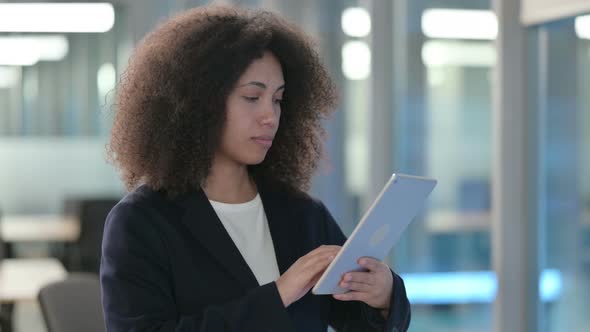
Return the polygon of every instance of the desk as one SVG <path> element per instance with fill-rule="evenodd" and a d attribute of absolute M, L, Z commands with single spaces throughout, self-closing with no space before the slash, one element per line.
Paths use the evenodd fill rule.
<path fill-rule="evenodd" d="M 58 215 L 5 215 L 0 218 L 0 235 L 4 242 L 29 242 L 33 241 L 54 242 L 73 242 L 78 239 L 80 232 L 80 225 L 78 219 L 73 217 Z"/>
<path fill-rule="evenodd" d="M 427 215 L 425 222 L 427 230 L 432 233 L 457 233 L 473 231 L 489 231 L 491 224 L 491 217 L 489 212 L 487 211 L 463 212 L 450 210 L 452 211 L 435 211 Z"/>
<path fill-rule="evenodd" d="M 0 303 L 2 310 L 3 318 L 0 324 L 2 331 L 13 332 L 12 319 L 13 310 L 15 302 L 30 301 L 37 301 L 37 297 L 41 288 L 51 283 L 65 279 L 68 274 L 62 265 L 57 259 L 48 258 L 35 259 L 5 259 L 0 262 Z"/>
<path fill-rule="evenodd" d="M 489 232 L 491 229 L 491 223 L 492 223 L 490 211 L 481 211 L 465 212 L 450 210 L 448 211 L 432 211 L 430 214 L 426 215 L 425 221 L 427 230 L 432 233 L 458 233 L 474 231 L 480 231 Z M 579 215 L 579 225 L 583 228 L 590 228 L 590 208 L 585 208 Z"/>
<path fill-rule="evenodd" d="M 23 259 L 5 259 L 0 262 L 0 302 L 32 301 L 36 301 L 39 290 L 44 286 L 53 282 L 66 279 L 67 273 L 62 264 L 57 259 L 51 258 L 25 258 Z"/>

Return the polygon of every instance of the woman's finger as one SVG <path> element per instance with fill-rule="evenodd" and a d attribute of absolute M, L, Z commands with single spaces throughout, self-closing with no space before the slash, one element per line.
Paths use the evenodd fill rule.
<path fill-rule="evenodd" d="M 334 247 L 327 248 L 323 248 L 320 250 L 319 248 L 307 254 L 299 259 L 305 266 L 309 266 L 309 264 L 314 264 L 314 262 L 318 260 L 322 260 L 326 257 L 330 257 L 333 256 L 335 257 L 340 249 L 340 247 L 338 247 L 334 246 Z"/>
<path fill-rule="evenodd" d="M 352 282 L 361 283 L 369 285 L 373 285 L 376 283 L 375 276 L 375 275 L 369 272 L 349 272 L 345 274 L 344 275 L 342 279 L 343 282 Z"/>
<path fill-rule="evenodd" d="M 321 271 L 325 269 L 331 262 L 334 259 L 335 255 L 327 254 L 319 257 L 315 257 L 314 259 L 311 259 L 305 263 L 302 267 L 305 277 L 310 279 Z"/>
<path fill-rule="evenodd" d="M 381 262 L 370 257 L 363 257 L 358 260 L 359 265 L 371 271 L 377 271 L 381 269 Z"/>
<path fill-rule="evenodd" d="M 308 254 L 324 252 L 325 251 L 337 251 L 341 249 L 341 246 L 331 245 L 322 245 L 308 252 Z"/>
<path fill-rule="evenodd" d="M 353 282 L 343 282 L 345 281 L 341 282 L 339 286 L 342 288 L 352 291 L 364 292 L 369 293 L 372 291 L 372 286 L 365 283 Z"/>
<path fill-rule="evenodd" d="M 343 301 L 361 301 L 366 303 L 367 295 L 367 293 L 363 292 L 351 291 L 346 293 L 340 294 L 334 294 L 333 297 L 338 300 Z"/>
<path fill-rule="evenodd" d="M 336 246 L 321 246 L 311 251 L 305 255 L 300 258 L 303 259 L 312 259 L 312 258 L 320 256 L 324 254 L 331 254 L 336 255 L 340 249 L 342 247 Z"/>

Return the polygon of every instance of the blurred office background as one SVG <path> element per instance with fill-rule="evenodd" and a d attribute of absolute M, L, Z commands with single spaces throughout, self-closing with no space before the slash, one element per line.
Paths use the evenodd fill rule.
<path fill-rule="evenodd" d="M 410 225 L 388 259 L 388 264 L 404 276 L 413 311 L 410 331 L 590 331 L 590 193 L 590 2 L 583 0 L 236 0 L 222 2 L 272 10 L 295 22 L 316 38 L 319 50 L 341 92 L 339 110 L 328 122 L 327 158 L 315 178 L 312 193 L 323 200 L 348 235 L 393 171 L 438 178 L 439 183 L 422 214 Z M 38 288 L 76 272 L 95 272 L 103 216 L 125 192 L 117 173 L 104 159 L 113 113 L 117 82 L 136 43 L 159 22 L 184 9 L 211 4 L 205 0 L 115 0 L 75 15 L 68 8 L 8 7 L 24 1 L 0 1 L 0 237 L 4 243 L 4 260 L 0 262 L 0 302 L 15 331 L 46 331 L 46 326 L 37 301 Z M 51 270 L 41 264 L 51 264 L 54 273 L 35 279 L 36 270 Z M 84 29 L 66 26 L 74 16 L 84 23 Z M 30 264 L 21 271 L 18 264 Z"/>

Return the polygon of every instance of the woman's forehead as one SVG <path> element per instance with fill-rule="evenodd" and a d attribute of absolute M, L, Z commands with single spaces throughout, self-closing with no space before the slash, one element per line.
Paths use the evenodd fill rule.
<path fill-rule="evenodd" d="M 277 89 L 285 84 L 282 69 L 279 61 L 271 52 L 265 52 L 263 57 L 254 60 L 246 69 L 238 81 L 238 87 L 245 86 L 252 86 L 267 89 L 265 88 Z"/>

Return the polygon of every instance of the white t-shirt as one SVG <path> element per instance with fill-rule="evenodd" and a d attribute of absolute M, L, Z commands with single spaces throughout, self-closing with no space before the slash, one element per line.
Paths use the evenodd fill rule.
<path fill-rule="evenodd" d="M 273 244 L 266 217 L 260 196 L 258 194 L 255 198 L 248 202 L 236 204 L 223 203 L 209 200 L 211 204 L 223 225 L 258 281 L 259 285 L 263 285 L 278 279 L 280 275 L 274 249 Z"/>

